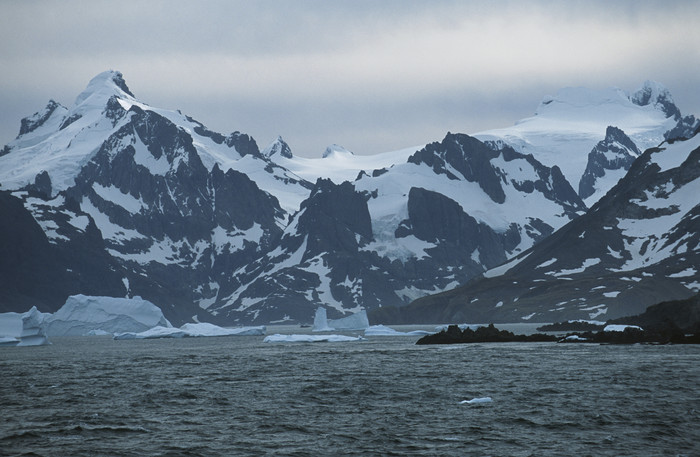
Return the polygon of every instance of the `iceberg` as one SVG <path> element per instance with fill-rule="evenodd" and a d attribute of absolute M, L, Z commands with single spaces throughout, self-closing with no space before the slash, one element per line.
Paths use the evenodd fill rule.
<path fill-rule="evenodd" d="M 0 346 L 34 346 L 50 344 L 46 334 L 45 318 L 46 314 L 42 313 L 34 306 L 28 311 L 24 313 L 6 313 L 0 314 Z"/>
<path fill-rule="evenodd" d="M 374 325 L 367 328 L 364 332 L 365 336 L 406 336 L 417 335 L 422 336 L 432 334 L 431 332 L 426 331 L 422 330 L 418 330 L 407 332 L 401 332 L 386 326 L 382 325 Z"/>
<path fill-rule="evenodd" d="M 170 328 L 171 324 L 164 316 L 160 308 L 150 302 L 139 297 L 128 298 L 103 297 L 79 295 L 69 296 L 61 308 L 46 319 L 47 323 L 46 331 L 49 336 L 81 336 L 90 334 L 131 332 L 138 333 L 158 326 Z"/>
<path fill-rule="evenodd" d="M 323 342 L 342 342 L 363 341 L 366 339 L 361 336 L 354 337 L 350 336 L 333 334 L 327 335 L 317 335 L 295 334 L 283 335 L 282 333 L 266 336 L 263 342 L 268 343 L 296 343 L 300 342 L 304 343 Z"/>
<path fill-rule="evenodd" d="M 229 328 L 220 327 L 209 323 L 187 323 L 179 328 L 158 326 L 141 332 L 128 332 L 118 333 L 113 336 L 115 340 L 147 339 L 168 338 L 201 337 L 232 336 L 265 335 L 266 330 L 265 326 Z"/>
<path fill-rule="evenodd" d="M 605 326 L 603 330 L 605 332 L 623 332 L 627 329 L 642 330 L 642 328 L 638 326 L 634 325 L 625 325 L 615 324 L 612 324 Z"/>
<path fill-rule="evenodd" d="M 470 400 L 464 400 L 459 403 L 461 404 L 479 404 L 490 403 L 493 401 L 491 397 L 477 397 L 479 398 L 474 398 Z"/>
<path fill-rule="evenodd" d="M 186 332 L 178 328 L 170 327 L 157 326 L 141 332 L 127 332 L 115 333 L 112 339 L 116 340 L 150 339 L 167 338 L 182 338 L 186 336 Z"/>
<path fill-rule="evenodd" d="M 327 317 L 326 309 L 320 306 L 316 311 L 312 331 L 317 332 L 323 331 L 344 330 L 363 330 L 369 328 L 369 323 L 366 311 L 363 310 L 343 318 L 332 320 L 328 320 Z"/>

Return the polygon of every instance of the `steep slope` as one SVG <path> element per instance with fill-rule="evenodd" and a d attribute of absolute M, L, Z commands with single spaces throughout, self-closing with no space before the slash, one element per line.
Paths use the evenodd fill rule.
<path fill-rule="evenodd" d="M 228 276 L 232 270 L 252 261 L 273 245 L 281 234 L 288 215 L 275 198 L 258 185 L 287 196 L 288 211 L 296 211 L 311 185 L 263 157 L 251 137 L 235 132 L 227 137 L 208 130 L 198 122 L 179 113 L 150 107 L 136 100 L 119 72 L 106 72 L 95 77 L 69 110 L 53 102 L 44 111 L 24 120 L 19 137 L 7 146 L 0 160 L 0 179 L 4 189 L 13 190 L 43 229 L 53 252 L 59 252 L 60 263 L 72 258 L 78 263 L 70 270 L 95 272 L 81 277 L 85 283 L 78 290 L 51 285 L 54 295 L 49 302 L 37 296 L 39 303 L 47 303 L 45 311 L 52 311 L 66 299 L 67 292 L 118 296 L 140 295 L 159 304 L 173 322 L 213 318 L 202 310 L 216 301 L 219 290 L 228 286 Z M 103 281 L 95 274 L 106 270 L 110 272 Z M 112 285 L 115 275 L 118 287 Z"/>
<path fill-rule="evenodd" d="M 605 138 L 598 143 L 589 154 L 586 168 L 579 183 L 579 195 L 587 204 L 592 206 L 597 201 L 625 175 L 634 161 L 641 153 L 637 147 L 632 141 L 622 130 L 612 126 L 607 128 Z"/>
<path fill-rule="evenodd" d="M 504 264 L 485 273 L 484 277 L 451 291 L 417 300 L 406 308 L 387 310 L 372 317 L 380 321 L 420 321 L 425 319 L 452 322 L 509 322 L 525 320 L 536 322 L 557 322 L 569 319 L 606 319 L 641 313 L 649 305 L 663 301 L 686 298 L 700 290 L 700 168 L 700 134 L 692 138 L 648 150 L 636 160 L 625 177 L 585 215 L 571 222 L 532 249 Z"/>
<path fill-rule="evenodd" d="M 531 157 L 522 155 L 509 148 L 496 152 L 479 141 L 466 135 L 448 134 L 442 142 L 431 144 L 411 155 L 405 163 L 361 175 L 356 181 L 338 184 L 320 178 L 311 194 L 285 231 L 278 247 L 259 260 L 234 274 L 242 286 L 216 312 L 241 321 L 264 322 L 273 315 L 299 319 L 310 316 L 317 306 L 330 306 L 332 317 L 349 312 L 405 303 L 421 295 L 446 289 L 462 283 L 533 245 L 585 210 L 585 206 L 558 170 L 544 167 Z"/>
<path fill-rule="evenodd" d="M 588 155 L 598 142 L 604 141 L 608 127 L 613 126 L 625 132 L 640 151 L 657 146 L 664 140 L 664 134 L 676 126 L 682 117 L 668 89 L 656 82 L 646 81 L 640 89 L 630 95 L 619 89 L 594 90 L 585 88 L 564 88 L 553 97 L 545 97 L 532 117 L 521 120 L 512 127 L 491 130 L 473 134 L 479 139 L 499 145 L 506 144 L 525 154 L 531 154 L 539 161 L 548 166 L 558 165 L 569 182 L 575 185 L 580 182 L 588 165 Z M 595 193 L 598 198 L 603 195 L 617 182 L 614 178 L 601 181 Z M 588 195 L 587 204 L 594 203 Z M 613 172 L 614 177 L 620 178 L 619 173 Z"/>
<path fill-rule="evenodd" d="M 41 195 L 24 192 L 18 198 L 7 192 L 0 192 L 0 284 L 0 312 L 21 311 L 36 306 L 43 311 L 51 311 L 59 308 L 68 296 L 82 291 L 89 294 L 104 293 L 123 296 L 126 292 L 117 265 L 105 251 L 103 241 L 97 228 L 87 215 L 81 211 L 75 203 L 59 198 L 47 202 Z"/>

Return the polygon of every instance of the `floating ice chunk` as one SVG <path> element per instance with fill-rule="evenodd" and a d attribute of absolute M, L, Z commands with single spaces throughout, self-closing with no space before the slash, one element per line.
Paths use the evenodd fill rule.
<path fill-rule="evenodd" d="M 166 338 L 182 338 L 187 336 L 186 332 L 178 328 L 157 326 L 142 332 L 132 332 L 114 333 L 114 340 L 149 339 Z"/>
<path fill-rule="evenodd" d="M 17 346 L 19 342 L 19 339 L 14 337 L 8 336 L 0 336 L 0 346 Z"/>
<path fill-rule="evenodd" d="M 248 335 L 264 335 L 266 331 L 266 326 L 227 328 L 221 327 L 208 323 L 187 323 L 179 328 L 165 327 L 157 327 L 141 332 L 127 332 L 115 334 L 114 340 L 139 339 L 174 338 L 193 337 L 241 336 Z"/>
<path fill-rule="evenodd" d="M 318 307 L 316 311 L 314 319 L 314 323 L 311 331 L 317 332 L 322 331 L 331 331 L 333 330 L 328 324 L 326 309 L 322 307 Z"/>
<path fill-rule="evenodd" d="M 45 320 L 47 314 L 39 312 L 36 307 L 32 307 L 30 310 L 24 313 L 6 313 L 0 314 L 0 345 L 5 346 L 33 346 L 50 344 L 46 335 Z"/>
<path fill-rule="evenodd" d="M 198 337 L 215 336 L 231 336 L 236 335 L 240 336 L 255 335 L 264 335 L 266 331 L 266 326 L 245 327 L 229 328 L 220 327 L 209 323 L 187 323 L 180 327 L 180 329 L 186 332 L 188 336 Z"/>
<path fill-rule="evenodd" d="M 318 332 L 319 331 L 346 330 L 361 330 L 369 328 L 369 323 L 366 311 L 363 310 L 346 317 L 340 319 L 328 320 L 325 308 L 319 307 L 316 311 L 312 331 Z"/>
<path fill-rule="evenodd" d="M 325 335 L 316 335 L 294 334 L 289 335 L 276 334 L 265 337 L 263 342 L 270 343 L 285 343 L 308 342 L 341 342 L 362 341 L 366 339 L 361 336 L 357 336 L 355 337 L 335 334 Z"/>
<path fill-rule="evenodd" d="M 461 404 L 480 404 L 489 403 L 493 401 L 491 397 L 477 397 L 479 398 L 474 398 L 470 400 L 464 400 L 459 403 Z"/>
<path fill-rule="evenodd" d="M 632 325 L 624 325 L 620 324 L 618 325 L 612 324 L 604 327 L 603 331 L 606 332 L 623 332 L 627 329 L 629 328 L 631 329 L 642 330 L 642 328 L 638 326 Z"/>
<path fill-rule="evenodd" d="M 588 341 L 588 339 L 580 336 L 578 335 L 570 335 L 559 341 L 564 342 L 583 342 Z"/>
<path fill-rule="evenodd" d="M 427 335 L 432 333 L 430 332 L 421 330 L 417 330 L 409 332 L 401 332 L 386 326 L 382 325 L 374 325 L 367 328 L 364 332 L 365 336 L 399 336 L 422 335 Z"/>
<path fill-rule="evenodd" d="M 139 333 L 157 326 L 166 327 L 173 327 L 158 307 L 152 303 L 139 297 L 130 298 L 100 297 L 80 295 L 69 296 L 64 305 L 48 319 L 47 334 L 51 336 L 77 336 L 86 335 L 92 331 L 102 331 L 113 334 L 125 332 Z"/>
<path fill-rule="evenodd" d="M 20 341 L 18 346 L 32 346 L 45 345 L 49 344 L 46 332 L 46 327 L 44 321 L 44 317 L 43 313 L 39 312 L 36 307 L 32 307 L 30 310 L 22 315 L 22 331 L 20 335 Z"/>

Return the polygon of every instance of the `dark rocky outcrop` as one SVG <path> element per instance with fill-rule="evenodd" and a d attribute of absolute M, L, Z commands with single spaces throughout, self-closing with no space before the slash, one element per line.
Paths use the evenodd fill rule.
<path fill-rule="evenodd" d="M 18 138 L 21 136 L 31 132 L 42 126 L 56 111 L 58 109 L 67 110 L 63 106 L 51 99 L 43 111 L 35 113 L 31 116 L 22 119 Z"/>
<path fill-rule="evenodd" d="M 579 196 L 584 200 L 595 193 L 597 187 L 596 182 L 608 172 L 622 169 L 628 171 L 634 161 L 641 153 L 632 140 L 621 130 L 613 126 L 609 126 L 606 131 L 606 135 L 604 139 L 597 144 L 591 151 L 588 156 L 588 163 L 579 183 Z"/>
<path fill-rule="evenodd" d="M 454 344 L 504 342 L 554 342 L 558 340 L 557 336 L 543 334 L 517 335 L 509 331 L 497 329 L 492 323 L 488 326 L 478 327 L 475 331 L 468 327 L 463 330 L 456 325 L 450 325 L 447 329 L 437 333 L 423 336 L 415 343 L 419 345 L 440 344 Z"/>

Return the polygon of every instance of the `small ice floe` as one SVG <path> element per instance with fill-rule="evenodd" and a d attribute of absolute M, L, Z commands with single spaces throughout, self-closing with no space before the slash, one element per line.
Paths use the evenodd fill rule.
<path fill-rule="evenodd" d="M 365 330 L 365 336 L 399 336 L 426 335 L 431 334 L 431 332 L 420 330 L 416 330 L 408 332 L 401 332 L 389 327 L 382 325 L 373 325 Z"/>
<path fill-rule="evenodd" d="M 266 336 L 263 342 L 268 343 L 282 343 L 311 342 L 342 342 L 363 341 L 366 339 L 361 336 L 354 337 L 350 336 L 333 334 L 327 335 L 316 335 L 294 334 L 287 335 L 277 334 Z"/>
<path fill-rule="evenodd" d="M 574 334 L 575 335 L 570 335 L 559 341 L 561 342 L 583 342 L 588 341 L 588 339 Z"/>
<path fill-rule="evenodd" d="M 239 336 L 264 335 L 266 331 L 266 326 L 249 327 L 229 328 L 220 327 L 209 323 L 187 323 L 179 328 L 158 326 L 142 332 L 130 332 L 118 333 L 113 336 L 115 340 L 147 339 L 170 338 L 200 337 Z"/>
<path fill-rule="evenodd" d="M 480 404 L 490 403 L 493 401 L 491 397 L 478 397 L 470 400 L 463 400 L 459 403 L 462 404 L 471 404 L 469 405 Z"/>
<path fill-rule="evenodd" d="M 623 332 L 627 329 L 642 330 L 642 328 L 638 326 L 634 325 L 610 324 L 612 325 L 608 325 L 602 330 L 605 332 Z"/>

